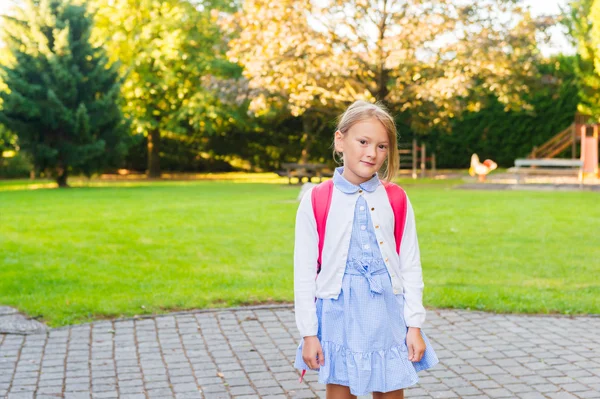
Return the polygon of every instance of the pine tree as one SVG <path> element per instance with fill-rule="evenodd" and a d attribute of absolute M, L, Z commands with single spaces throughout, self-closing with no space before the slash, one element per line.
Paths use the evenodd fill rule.
<path fill-rule="evenodd" d="M 8 65 L 0 66 L 0 72 L 8 90 L 0 92 L 0 100 L 3 104 L 0 113 L 0 122 L 18 135 L 20 148 L 30 153 L 36 169 L 55 179 L 60 187 L 66 187 L 68 176 L 77 173 L 89 175 L 110 166 L 115 166 L 126 152 L 126 126 L 118 103 L 121 82 L 116 64 L 110 65 L 105 51 L 100 47 L 94 47 L 90 41 L 93 19 L 84 5 L 79 5 L 69 0 L 24 0 L 13 17 L 4 16 L 3 35 L 14 61 Z"/>

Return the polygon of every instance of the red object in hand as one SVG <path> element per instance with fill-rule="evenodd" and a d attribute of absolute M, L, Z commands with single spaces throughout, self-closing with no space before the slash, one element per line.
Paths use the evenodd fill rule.
<path fill-rule="evenodd" d="M 301 383 L 306 372 L 306 370 L 302 370 L 301 377 L 299 378 L 299 382 Z"/>

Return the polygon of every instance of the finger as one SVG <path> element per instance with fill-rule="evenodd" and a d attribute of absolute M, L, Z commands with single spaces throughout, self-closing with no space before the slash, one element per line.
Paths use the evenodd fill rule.
<path fill-rule="evenodd" d="M 413 348 L 413 356 L 412 361 L 416 362 L 417 361 L 420 359 L 420 352 L 417 348 Z"/>
<path fill-rule="evenodd" d="M 306 358 L 308 359 L 304 359 L 306 365 L 311 369 L 315 368 L 313 367 L 313 363 L 312 358 Z"/>
<path fill-rule="evenodd" d="M 412 345 L 409 345 L 408 348 L 408 356 L 409 360 L 413 360 L 414 353 L 414 349 Z"/>
<path fill-rule="evenodd" d="M 311 358 L 308 357 L 304 359 L 305 364 L 310 368 L 312 369 Z"/>
<path fill-rule="evenodd" d="M 318 361 L 321 366 L 324 365 L 324 357 L 322 349 L 319 349 L 317 354 L 318 360 Z"/>

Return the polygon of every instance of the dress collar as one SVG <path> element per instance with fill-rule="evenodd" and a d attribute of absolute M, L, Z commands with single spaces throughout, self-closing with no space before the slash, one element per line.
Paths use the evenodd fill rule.
<path fill-rule="evenodd" d="M 364 190 L 368 192 L 374 192 L 380 184 L 380 180 L 376 172 L 371 179 L 358 185 L 358 186 L 351 183 L 345 178 L 342 175 L 344 169 L 343 166 L 335 169 L 333 180 L 335 187 L 341 191 L 347 194 L 351 194 L 355 193 L 360 189 Z"/>

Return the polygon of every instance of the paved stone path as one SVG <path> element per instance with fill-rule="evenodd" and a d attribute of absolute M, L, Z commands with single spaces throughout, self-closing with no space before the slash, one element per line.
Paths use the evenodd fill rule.
<path fill-rule="evenodd" d="M 45 325 L 18 312 L 18 310 L 14 308 L 5 306 L 0 306 L 0 334 L 45 334 L 48 329 Z"/>
<path fill-rule="evenodd" d="M 147 318 L 99 322 L 50 330 L 44 334 L 20 335 L 0 335 L 0 398 L 197 398 L 202 399 L 225 398 L 324 398 L 324 387 L 316 382 L 316 373 L 310 371 L 304 383 L 300 383 L 292 364 L 297 344 L 297 335 L 292 308 L 287 305 L 171 314 Z M 407 399 L 442 398 L 517 398 L 524 399 L 547 398 L 600 398 L 600 317 L 564 317 L 485 314 L 481 312 L 446 310 L 429 310 L 426 330 L 441 361 L 435 368 L 419 373 L 420 383 L 404 391 Z"/>

